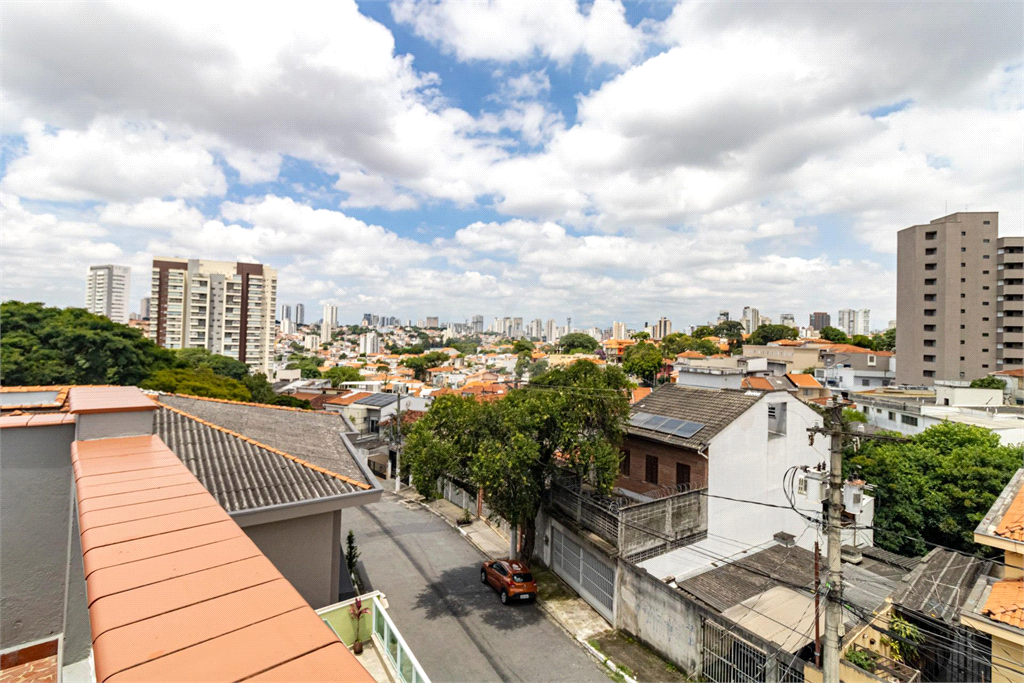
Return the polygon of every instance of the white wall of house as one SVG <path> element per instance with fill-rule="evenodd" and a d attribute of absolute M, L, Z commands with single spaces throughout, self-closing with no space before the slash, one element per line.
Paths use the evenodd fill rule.
<path fill-rule="evenodd" d="M 936 382 L 935 391 L 936 405 L 941 406 L 999 406 L 1003 404 L 1003 391 L 999 389 L 975 388 L 943 385 Z"/>
<path fill-rule="evenodd" d="M 678 372 L 677 383 L 686 386 L 719 389 L 741 389 L 742 381 L 745 375 L 735 370 L 724 372 L 717 370 L 705 368 L 699 368 L 677 363 L 673 368 Z"/>
<path fill-rule="evenodd" d="M 813 447 L 809 444 L 807 428 L 822 425 L 819 414 L 785 391 L 766 393 L 763 398 L 712 439 L 709 449 L 708 528 L 709 537 L 722 537 L 745 544 L 756 545 L 770 541 L 776 532 L 785 531 L 797 537 L 800 547 L 813 548 L 814 531 L 807 532 L 806 521 L 793 511 L 736 502 L 710 496 L 718 496 L 757 501 L 778 505 L 788 505 L 783 490 L 783 475 L 792 466 L 814 466 L 828 459 L 828 442 L 824 437 L 816 438 Z M 785 404 L 785 434 L 769 434 L 769 404 Z M 817 506 L 808 504 L 803 509 L 809 514 L 821 511 Z"/>

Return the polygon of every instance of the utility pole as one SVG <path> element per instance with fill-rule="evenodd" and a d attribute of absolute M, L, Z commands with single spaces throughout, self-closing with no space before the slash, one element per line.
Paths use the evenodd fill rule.
<path fill-rule="evenodd" d="M 820 579 L 819 575 L 820 555 L 819 544 L 816 539 L 814 547 L 814 584 L 815 588 L 814 601 L 815 636 L 814 645 L 815 666 L 821 666 L 820 612 L 819 604 L 820 592 Z"/>
<path fill-rule="evenodd" d="M 395 479 L 395 492 L 399 493 L 401 484 L 400 468 L 401 446 L 401 421 L 401 391 L 396 392 L 397 398 L 396 415 L 397 433 L 396 456 Z"/>

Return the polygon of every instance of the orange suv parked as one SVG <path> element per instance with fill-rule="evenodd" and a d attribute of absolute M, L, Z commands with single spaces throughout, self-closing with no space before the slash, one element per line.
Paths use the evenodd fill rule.
<path fill-rule="evenodd" d="M 537 587 L 529 568 L 523 563 L 517 560 L 497 560 L 484 562 L 480 571 L 481 582 L 490 585 L 500 592 L 501 603 L 506 604 L 517 601 L 528 601 L 536 598 Z"/>

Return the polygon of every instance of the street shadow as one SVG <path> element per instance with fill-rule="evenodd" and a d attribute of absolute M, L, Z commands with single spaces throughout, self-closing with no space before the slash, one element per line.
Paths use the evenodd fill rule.
<path fill-rule="evenodd" d="M 534 625 L 546 618 L 541 609 L 534 601 L 523 601 L 506 605 L 501 604 L 498 592 L 489 585 L 480 582 L 480 564 L 454 568 L 443 572 L 436 581 L 426 585 L 417 596 L 413 609 L 422 610 L 426 620 L 435 620 L 449 615 L 460 621 L 470 618 L 480 619 L 483 623 L 502 631 L 509 631 Z"/>

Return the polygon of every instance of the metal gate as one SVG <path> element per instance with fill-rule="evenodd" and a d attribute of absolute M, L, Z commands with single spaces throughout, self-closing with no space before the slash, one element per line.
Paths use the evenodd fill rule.
<path fill-rule="evenodd" d="M 703 621 L 701 673 L 706 680 L 716 683 L 763 683 L 769 679 L 783 683 L 801 683 L 805 680 L 801 660 L 788 653 L 775 651 L 770 654 L 739 635 L 735 626 L 728 628 L 705 617 Z"/>
<path fill-rule="evenodd" d="M 563 579 L 608 620 L 614 624 L 615 569 L 602 562 L 598 557 L 552 524 L 552 566 L 556 574 Z"/>

